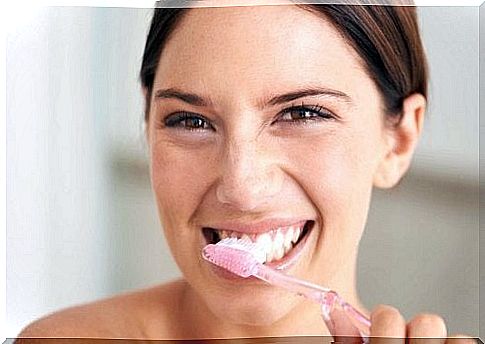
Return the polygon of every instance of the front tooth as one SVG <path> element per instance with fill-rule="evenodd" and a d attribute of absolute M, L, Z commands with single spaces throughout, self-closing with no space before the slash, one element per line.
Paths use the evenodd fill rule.
<path fill-rule="evenodd" d="M 227 238 L 228 236 L 228 235 L 227 231 L 223 230 L 222 231 L 218 231 L 219 233 L 219 237 L 220 235 L 221 240 Z"/>
<path fill-rule="evenodd" d="M 256 237 L 256 244 L 263 250 L 266 255 L 266 262 L 267 262 L 271 261 L 267 258 L 271 258 L 273 257 L 268 257 L 268 254 L 272 252 L 272 241 L 270 236 L 269 233 L 263 233 Z"/>
<path fill-rule="evenodd" d="M 236 232 L 230 232 L 230 237 L 233 238 L 237 238 L 237 236 Z"/>
<path fill-rule="evenodd" d="M 250 238 L 247 234 L 243 234 L 241 238 L 241 240 L 244 240 L 248 242 L 252 242 Z"/>
<path fill-rule="evenodd" d="M 266 252 L 269 252 L 271 248 L 272 242 L 271 238 L 269 234 L 270 233 L 263 233 L 257 237 L 257 243 L 261 245 L 261 246 L 265 248 Z"/>
<path fill-rule="evenodd" d="M 276 232 L 275 236 L 273 240 L 272 248 L 272 252 L 273 260 L 277 260 L 282 258 L 284 254 L 284 236 L 280 227 Z"/>
<path fill-rule="evenodd" d="M 293 235 L 292 242 L 295 243 L 298 241 L 301 231 L 301 228 L 295 228 Z"/>

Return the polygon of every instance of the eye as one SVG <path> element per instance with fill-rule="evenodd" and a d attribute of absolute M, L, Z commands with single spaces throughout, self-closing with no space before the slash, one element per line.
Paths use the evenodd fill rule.
<path fill-rule="evenodd" d="M 309 106 L 302 104 L 301 105 L 293 106 L 282 111 L 279 117 L 281 122 L 288 122 L 296 124 L 318 121 L 322 120 L 327 121 L 337 117 L 323 107 L 319 105 L 313 105 Z"/>
<path fill-rule="evenodd" d="M 179 112 L 181 113 L 176 113 L 165 118 L 164 121 L 165 126 L 168 127 L 180 128 L 192 131 L 203 131 L 212 128 L 207 119 L 206 120 L 203 116 L 192 113 L 186 112 Z"/>

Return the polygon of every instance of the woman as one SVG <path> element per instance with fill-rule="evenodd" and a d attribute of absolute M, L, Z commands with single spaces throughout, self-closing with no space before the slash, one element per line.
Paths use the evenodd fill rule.
<path fill-rule="evenodd" d="M 253 240 L 272 240 L 266 255 L 267 263 L 295 276 L 335 290 L 372 320 L 370 337 L 441 337 L 447 337 L 445 321 L 438 315 L 420 313 L 407 322 L 396 308 L 381 305 L 371 312 L 362 305 L 357 294 L 355 274 L 358 245 L 364 229 L 373 187 L 390 188 L 397 184 L 408 168 L 423 125 L 427 91 L 427 70 L 414 7 L 282 5 L 269 6 L 155 10 L 146 45 L 140 74 L 146 102 L 146 135 L 150 153 L 150 172 L 163 229 L 172 253 L 184 276 L 181 280 L 58 312 L 32 324 L 21 333 L 20 337 L 99 337 L 165 339 L 218 338 L 308 335 L 328 335 L 317 305 L 259 281 L 241 279 L 212 266 L 201 258 L 201 249 L 207 244 L 228 236 L 248 236 Z M 289 245 L 275 238 L 282 235 L 292 237 Z"/>

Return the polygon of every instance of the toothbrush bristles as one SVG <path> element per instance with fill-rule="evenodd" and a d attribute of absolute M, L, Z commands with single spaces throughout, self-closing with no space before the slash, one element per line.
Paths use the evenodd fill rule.
<path fill-rule="evenodd" d="M 210 244 L 204 247 L 203 252 L 203 257 L 210 262 L 231 272 L 241 277 L 246 278 L 252 276 L 256 271 L 258 266 L 265 261 L 258 246 L 254 243 L 250 241 L 233 238 L 226 238 L 215 244 Z"/>

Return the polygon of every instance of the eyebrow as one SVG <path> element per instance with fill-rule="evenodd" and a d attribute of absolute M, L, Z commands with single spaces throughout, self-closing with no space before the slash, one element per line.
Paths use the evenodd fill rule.
<path fill-rule="evenodd" d="M 316 96 L 325 96 L 339 99 L 347 103 L 352 104 L 352 98 L 343 92 L 325 87 L 306 87 L 295 91 L 274 95 L 268 100 L 264 100 L 257 103 L 260 104 L 260 108 L 264 108 L 267 106 L 273 106 L 287 103 L 300 98 Z M 209 98 L 198 95 L 194 93 L 185 92 L 176 88 L 159 89 L 155 93 L 155 99 L 177 99 L 189 104 L 196 106 L 205 107 L 211 106 L 213 103 Z"/>
<path fill-rule="evenodd" d="M 274 96 L 267 101 L 267 105 L 277 105 L 286 103 L 301 98 L 315 96 L 326 96 L 339 99 L 347 103 L 352 104 L 352 100 L 350 96 L 343 92 L 336 90 L 328 88 L 322 87 L 307 87 L 302 89 Z M 264 101 L 263 103 L 263 107 L 266 106 Z"/>
<path fill-rule="evenodd" d="M 167 89 L 160 89 L 155 92 L 155 98 L 160 99 L 178 99 L 189 104 L 202 107 L 206 107 L 212 105 L 212 103 L 210 100 L 196 94 L 182 91 L 175 88 L 169 88 Z"/>

